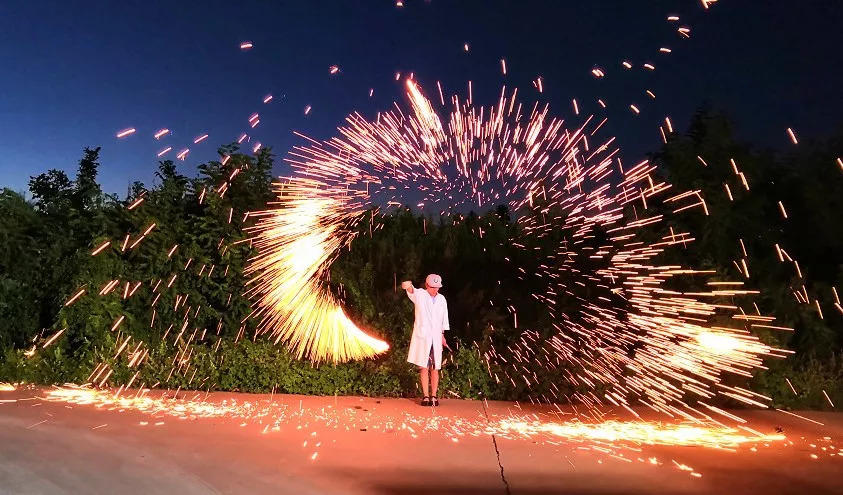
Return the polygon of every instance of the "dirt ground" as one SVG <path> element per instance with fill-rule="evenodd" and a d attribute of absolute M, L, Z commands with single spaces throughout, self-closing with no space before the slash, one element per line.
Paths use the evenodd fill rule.
<path fill-rule="evenodd" d="M 599 423 L 575 414 L 570 410 L 496 402 L 443 400 L 439 408 L 424 408 L 408 399 L 181 393 L 177 399 L 162 396 L 164 392 L 109 394 L 81 390 L 20 387 L 0 392 L 0 494 L 151 493 L 205 494 L 209 493 L 382 494 L 694 494 L 705 493 L 795 494 L 843 493 L 843 413 L 800 413 L 806 420 L 777 411 L 740 411 L 746 429 L 685 426 L 651 415 L 639 419 L 625 411 L 608 411 Z"/>

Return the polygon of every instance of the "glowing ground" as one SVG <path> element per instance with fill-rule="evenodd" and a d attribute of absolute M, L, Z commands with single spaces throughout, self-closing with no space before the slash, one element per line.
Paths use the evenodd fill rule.
<path fill-rule="evenodd" d="M 802 412 L 803 419 L 775 411 L 741 411 L 746 424 L 706 425 L 666 421 L 664 417 L 642 415 L 642 420 L 625 411 L 607 411 L 601 421 L 572 414 L 568 407 L 560 410 L 498 402 L 444 400 L 439 409 L 422 408 L 408 399 L 181 393 L 176 401 L 160 392 L 114 394 L 69 388 L 58 389 L 0 386 L 0 494 L 13 493 L 354 493 L 499 493 L 528 494 L 551 493 L 621 494 L 650 493 L 843 493 L 839 480 L 843 462 L 843 414 Z"/>

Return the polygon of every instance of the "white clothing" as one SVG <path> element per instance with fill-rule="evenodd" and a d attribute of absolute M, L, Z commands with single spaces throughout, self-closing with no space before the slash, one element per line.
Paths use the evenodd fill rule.
<path fill-rule="evenodd" d="M 447 303 L 444 295 L 438 294 L 434 298 L 424 289 L 413 288 L 412 293 L 407 290 L 408 297 L 415 305 L 415 318 L 412 337 L 407 361 L 421 367 L 427 368 L 431 349 L 433 349 L 435 369 L 441 369 L 442 357 L 442 343 L 443 331 L 450 330 L 448 315 Z"/>

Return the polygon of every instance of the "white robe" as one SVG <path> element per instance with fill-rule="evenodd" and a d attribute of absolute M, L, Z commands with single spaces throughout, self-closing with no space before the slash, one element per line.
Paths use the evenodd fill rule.
<path fill-rule="evenodd" d="M 442 341 L 443 331 L 450 330 L 448 315 L 447 303 L 445 297 L 438 293 L 434 299 L 426 290 L 414 288 L 412 293 L 407 291 L 408 297 L 415 305 L 415 318 L 412 337 L 407 361 L 421 367 L 427 367 L 431 348 L 433 348 L 435 369 L 441 369 L 442 357 Z"/>

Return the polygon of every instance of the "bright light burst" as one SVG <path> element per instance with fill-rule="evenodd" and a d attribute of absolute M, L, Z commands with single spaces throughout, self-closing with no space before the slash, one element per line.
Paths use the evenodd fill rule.
<path fill-rule="evenodd" d="M 262 254 L 250 265 L 249 272 L 260 271 L 254 281 L 254 291 L 259 291 L 261 308 L 256 314 L 263 317 L 258 333 L 270 331 L 277 341 L 285 341 L 299 358 L 306 356 L 315 361 L 331 360 L 339 362 L 369 357 L 388 350 L 387 344 L 364 333 L 349 320 L 336 300 L 324 286 L 325 270 L 342 245 L 343 235 L 347 230 L 340 215 L 331 214 L 340 209 L 341 199 L 325 195 L 294 196 L 281 195 L 289 200 L 262 220 L 254 244 Z M 353 221 L 348 215 L 346 220 Z"/>
<path fill-rule="evenodd" d="M 522 371 L 517 377 L 494 377 L 535 384 L 539 379 L 526 365 L 533 363 L 562 371 L 572 385 L 584 391 L 565 396 L 592 406 L 607 402 L 626 407 L 635 399 L 656 410 L 697 420 L 722 411 L 707 402 L 719 394 L 748 404 L 765 405 L 767 399 L 748 390 L 721 383 L 725 373 L 749 376 L 765 356 L 783 355 L 749 333 L 754 327 L 771 328 L 772 317 L 745 313 L 736 301 L 755 292 L 741 288 L 741 282 L 712 281 L 713 273 L 657 262 L 667 249 L 687 246 L 693 239 L 690 234 L 671 231 L 656 242 L 644 242 L 641 229 L 662 223 L 664 215 L 654 211 L 654 204 L 673 215 L 690 209 L 707 216 L 708 210 L 700 191 L 677 192 L 654 174 L 656 167 L 646 161 L 624 168 L 613 139 L 595 137 L 607 120 L 588 116 L 573 128 L 551 115 L 547 105 L 524 105 L 504 88 L 496 105 L 484 109 L 452 96 L 450 113 L 444 122 L 414 81 L 406 80 L 410 109 L 399 108 L 368 120 L 355 112 L 335 138 L 321 142 L 295 148 L 288 159 L 296 173 L 277 187 L 278 201 L 262 215 L 254 231 L 258 255 L 249 268 L 261 331 L 289 343 L 301 357 L 339 361 L 373 355 L 387 347 L 359 330 L 347 319 L 326 285 L 329 266 L 357 235 L 356 227 L 368 209 L 411 203 L 443 215 L 467 206 L 488 207 L 505 202 L 515 214 L 526 241 L 561 232 L 565 240 L 548 252 L 534 252 L 543 261 L 533 276 L 545 282 L 546 292 L 532 295 L 551 313 L 555 333 L 548 339 L 529 329 L 505 354 L 492 350 L 484 357 L 508 362 Z M 710 291 L 696 292 L 676 290 L 671 283 L 690 277 L 709 281 Z M 578 311 L 560 310 L 562 300 L 579 302 Z M 594 269 L 584 270 L 577 260 L 586 260 Z M 517 246 L 527 244 L 524 239 L 513 239 Z M 447 102 L 440 88 L 440 105 Z"/>
<path fill-rule="evenodd" d="M 646 445 L 696 446 L 712 448 L 727 448 L 750 442 L 784 441 L 786 437 L 782 434 L 748 434 L 735 428 L 711 424 L 677 424 L 649 421 L 627 421 L 609 420 L 596 423 L 588 423 L 577 421 L 559 422 L 530 421 L 519 418 L 500 420 L 496 426 L 501 432 L 511 432 L 530 437 L 541 435 L 574 441 L 624 442 Z"/>

